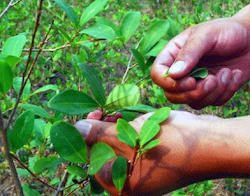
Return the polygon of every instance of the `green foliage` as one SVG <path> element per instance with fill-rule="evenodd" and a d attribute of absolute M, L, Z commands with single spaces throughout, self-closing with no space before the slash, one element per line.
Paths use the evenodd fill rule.
<path fill-rule="evenodd" d="M 13 79 L 13 74 L 11 69 L 8 65 L 4 63 L 0 63 L 0 92 L 5 93 L 7 93 L 10 89 L 12 87 Z"/>
<path fill-rule="evenodd" d="M 114 162 L 112 166 L 112 179 L 115 186 L 118 190 L 120 192 L 121 192 L 125 183 L 127 175 L 127 161 L 125 157 L 123 156 L 118 156 Z"/>
<path fill-rule="evenodd" d="M 195 78 L 202 78 L 202 79 L 206 78 L 208 74 L 208 70 L 205 68 L 196 68 L 198 69 L 193 69 L 195 70 L 191 71 L 189 75 Z"/>
<path fill-rule="evenodd" d="M 70 165 L 72 166 L 67 167 L 67 172 L 73 175 L 77 175 L 81 177 L 82 178 L 86 178 L 87 176 L 87 174 L 85 170 L 81 167 L 74 165 Z"/>

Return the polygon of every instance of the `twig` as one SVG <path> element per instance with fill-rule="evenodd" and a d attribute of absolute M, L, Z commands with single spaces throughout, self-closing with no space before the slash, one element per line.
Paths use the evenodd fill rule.
<path fill-rule="evenodd" d="M 54 196 L 57 196 L 62 190 L 63 192 L 62 186 L 64 186 L 65 182 L 64 184 L 65 180 L 65 178 L 66 180 L 68 176 L 68 172 L 66 170 L 64 174 L 64 175 L 60 183 Z"/>
<path fill-rule="evenodd" d="M 6 158 L 11 171 L 12 176 L 16 190 L 17 194 L 21 196 L 25 196 L 24 195 L 20 181 L 18 177 L 18 176 L 15 165 L 13 161 L 12 157 L 10 153 L 9 144 L 7 134 L 7 130 L 4 129 L 4 123 L 2 113 L 0 108 L 0 125 L 2 137 L 2 141 L 4 149 L 5 156 Z"/>
<path fill-rule="evenodd" d="M 17 160 L 20 165 L 25 169 L 38 181 L 48 187 L 52 189 L 57 190 L 57 188 L 53 187 L 45 182 L 39 179 L 32 171 L 19 160 L 15 155 L 11 154 L 12 157 L 16 160 Z"/>
<path fill-rule="evenodd" d="M 136 85 L 142 81 L 150 77 L 150 75 L 148 75 L 142 78 L 134 84 L 136 84 Z"/>
<path fill-rule="evenodd" d="M 14 0 L 11 0 L 7 6 L 4 10 L 0 15 L 0 20 L 9 10 L 9 9 L 17 4 L 23 0 L 18 0 L 14 3 L 13 4 Z"/>

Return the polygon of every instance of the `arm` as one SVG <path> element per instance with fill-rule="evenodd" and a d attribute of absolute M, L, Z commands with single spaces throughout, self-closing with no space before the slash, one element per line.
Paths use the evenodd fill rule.
<path fill-rule="evenodd" d="M 131 177 L 125 187 L 125 195 L 161 195 L 192 183 L 208 179 L 227 177 L 250 177 L 250 170 L 249 166 L 250 162 L 250 128 L 249 126 L 250 116 L 232 119 L 223 119 L 211 116 L 199 116 L 186 112 L 172 111 L 168 120 L 162 124 L 160 133 L 157 137 L 161 140 L 161 144 L 148 152 L 142 157 L 136 165 Z M 86 121 L 80 121 L 75 125 L 80 131 L 84 131 L 86 142 L 90 146 L 97 142 L 106 142 L 115 150 L 117 154 L 123 154 L 128 160 L 132 160 L 134 154 L 132 149 L 118 140 L 116 135 L 115 124 L 104 122 L 87 120 L 91 125 L 90 133 L 86 135 Z M 118 195 L 111 181 L 111 172 L 112 160 L 102 169 L 96 177 L 103 187 L 114 195 Z M 141 126 L 145 120 L 150 114 L 147 114 L 132 121 L 131 124 L 139 131 Z"/>
<path fill-rule="evenodd" d="M 165 90 L 165 95 L 171 102 L 178 103 L 187 103 L 195 109 L 199 109 L 209 105 L 221 105 L 230 99 L 240 86 L 249 80 L 250 76 L 250 4 L 233 16 L 233 17 L 214 20 L 203 23 L 189 28 L 184 31 L 171 40 L 161 52 L 156 59 L 153 65 L 151 73 L 153 81 Z M 208 77 L 203 80 L 196 80 L 188 75 L 191 70 L 196 67 L 207 67 L 209 71 Z M 164 73 L 169 69 L 169 77 L 163 77 Z"/>

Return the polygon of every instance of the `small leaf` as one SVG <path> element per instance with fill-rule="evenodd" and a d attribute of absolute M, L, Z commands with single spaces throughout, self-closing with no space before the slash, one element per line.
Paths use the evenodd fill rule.
<path fill-rule="evenodd" d="M 28 110 L 24 112 L 16 119 L 12 132 L 10 129 L 8 132 L 8 137 L 10 141 L 11 147 L 11 149 L 15 151 L 16 150 L 20 148 L 25 144 L 26 144 L 33 134 L 34 122 L 34 115 L 33 111 L 29 110 Z"/>
<path fill-rule="evenodd" d="M 112 179 L 115 186 L 118 190 L 120 192 L 121 192 L 123 188 L 126 181 L 127 175 L 127 161 L 125 157 L 123 156 L 118 156 L 114 162 L 112 168 Z"/>
<path fill-rule="evenodd" d="M 44 132 L 45 131 L 46 123 L 44 120 L 40 119 L 35 119 L 34 128 L 35 138 L 38 142 L 43 143 L 46 138 Z"/>
<path fill-rule="evenodd" d="M 58 86 L 57 85 L 53 85 L 49 84 L 51 85 L 46 85 L 38 89 L 34 92 L 30 94 L 30 97 L 42 92 L 47 92 L 45 91 L 51 90 L 55 91 L 58 90 Z"/>
<path fill-rule="evenodd" d="M 111 40 L 115 39 L 116 35 L 114 29 L 109 26 L 101 24 L 96 24 L 94 25 L 89 27 L 84 29 L 85 30 L 80 31 L 80 34 L 86 34 L 95 38 L 106 39 L 107 41 L 111 41 Z"/>
<path fill-rule="evenodd" d="M 73 175 L 77 175 L 84 179 L 85 178 L 87 177 L 87 174 L 85 170 L 81 167 L 74 165 L 69 166 L 67 168 L 67 172 Z"/>
<path fill-rule="evenodd" d="M 168 37 L 167 37 L 169 41 L 171 39 L 183 31 L 183 29 L 180 23 L 176 22 L 175 20 L 169 19 L 168 18 L 169 25 L 170 23 L 169 28 L 167 33 Z"/>
<path fill-rule="evenodd" d="M 36 190 L 31 188 L 30 185 L 25 183 L 26 184 L 22 184 L 23 191 L 25 195 L 26 196 L 40 196 L 40 193 Z"/>
<path fill-rule="evenodd" d="M 143 53 L 141 54 L 146 54 L 162 37 L 166 34 L 169 28 L 169 22 L 166 20 L 161 20 L 154 22 L 149 28 L 142 40 L 140 46 L 140 51 Z"/>
<path fill-rule="evenodd" d="M 118 111 L 122 114 L 122 118 L 126 121 L 128 122 L 133 120 L 137 117 L 137 113 L 135 112 L 128 111 L 122 110 Z"/>
<path fill-rule="evenodd" d="M 125 43 L 133 36 L 140 24 L 141 18 L 141 13 L 137 11 L 132 11 L 128 13 L 127 13 L 123 19 L 120 26 L 120 30 L 121 34 L 124 38 L 124 43 Z"/>
<path fill-rule="evenodd" d="M 19 95 L 19 92 L 21 88 L 22 81 L 22 77 L 15 77 L 13 81 L 13 87 L 17 95 L 18 93 Z M 30 94 L 31 86 L 30 80 L 28 80 L 24 88 L 22 96 L 23 99 L 28 98 Z"/>
<path fill-rule="evenodd" d="M 70 44 L 71 45 L 73 45 L 72 39 L 70 37 L 67 32 L 60 28 L 61 27 L 56 26 L 55 27 L 67 40 Z"/>
<path fill-rule="evenodd" d="M 121 34 L 119 30 L 119 27 L 111 21 L 103 17 L 98 17 L 96 20 L 97 23 L 111 27 L 114 31 L 117 37 L 118 35 L 118 37 L 121 36 Z"/>
<path fill-rule="evenodd" d="M 163 108 L 158 109 L 153 115 L 148 118 L 148 120 L 155 121 L 157 123 L 162 123 L 164 121 L 168 118 L 170 114 L 171 108 L 167 107 L 163 107 Z"/>
<path fill-rule="evenodd" d="M 42 107 L 30 104 L 19 104 L 18 107 L 20 107 L 26 110 L 31 110 L 35 113 L 33 114 L 46 118 L 50 118 L 50 116 L 48 112 L 44 109 Z"/>
<path fill-rule="evenodd" d="M 142 126 L 140 133 L 140 147 L 141 147 L 151 140 L 152 139 L 158 134 L 160 130 L 160 126 L 157 122 L 149 120 L 146 120 Z"/>
<path fill-rule="evenodd" d="M 123 108 L 125 109 L 123 110 L 133 111 L 143 113 L 153 112 L 157 110 L 156 109 L 150 106 L 141 104 L 137 104 L 137 105 L 130 107 Z"/>
<path fill-rule="evenodd" d="M 74 9 L 67 3 L 63 0 L 54 0 L 58 5 L 61 9 L 61 10 L 65 11 L 67 15 L 77 28 L 79 26 L 78 19 L 77 15 Z"/>
<path fill-rule="evenodd" d="M 147 151 L 155 147 L 160 144 L 161 141 L 158 139 L 154 140 L 151 141 L 147 144 L 141 149 L 140 155 L 142 155 Z"/>
<path fill-rule="evenodd" d="M 116 129 L 118 133 L 118 139 L 123 142 L 134 148 L 136 146 L 139 136 L 135 129 L 126 121 L 122 119 L 118 119 L 116 126 Z"/>
<path fill-rule="evenodd" d="M 96 101 L 102 105 L 103 106 L 104 106 L 106 101 L 106 97 L 104 89 L 102 83 L 101 78 L 100 78 L 92 67 L 82 63 L 79 65 L 83 73 L 83 74 L 87 80 L 90 85 L 91 88 L 94 96 L 95 96 Z"/>
<path fill-rule="evenodd" d="M 69 115 L 79 115 L 88 113 L 94 111 L 98 106 L 97 102 L 95 101 L 90 97 L 86 94 L 82 92 L 73 90 L 66 90 L 62 92 L 61 92 L 53 97 L 49 102 L 48 104 L 50 108 Z"/>
<path fill-rule="evenodd" d="M 73 126 L 67 123 L 62 121 L 58 121 L 52 125 L 50 133 L 51 139 L 51 141 L 55 149 L 62 158 L 66 160 L 75 163 L 87 164 L 88 155 L 86 143 L 84 141 L 82 136 L 78 130 Z"/>
<path fill-rule="evenodd" d="M 4 57 L 11 56 L 20 57 L 24 46 L 26 42 L 26 37 L 23 32 L 21 34 L 14 36 L 8 39 L 7 40 L 4 45 L 2 49 L 2 54 Z"/>
<path fill-rule="evenodd" d="M 43 157 L 39 159 L 35 162 L 34 167 L 34 169 L 35 173 L 39 175 L 40 174 L 48 168 L 49 168 L 51 163 L 52 163 L 50 159 L 47 157 Z"/>
<path fill-rule="evenodd" d="M 94 177 L 95 176 L 89 176 L 90 180 L 91 192 L 93 194 L 100 194 L 104 192 L 104 189 L 103 188 L 97 181 Z"/>
<path fill-rule="evenodd" d="M 92 147 L 91 151 L 90 160 L 90 164 L 88 169 L 89 175 L 93 175 L 97 173 L 103 166 L 106 162 L 115 157 L 116 155 L 112 148 L 105 143 L 97 143 Z"/>
<path fill-rule="evenodd" d="M 168 41 L 164 40 L 160 40 L 150 51 L 145 54 L 145 56 L 150 56 L 157 57 L 158 55 L 166 45 Z"/>
<path fill-rule="evenodd" d="M 82 26 L 92 18 L 99 12 L 103 9 L 106 4 L 108 0 L 96 0 L 88 6 L 84 11 L 81 16 L 80 21 L 80 26 Z"/>
<path fill-rule="evenodd" d="M 8 65 L 12 68 L 15 67 L 18 63 L 22 61 L 23 59 L 19 57 L 9 55 L 5 57 L 5 60 Z"/>
<path fill-rule="evenodd" d="M 6 93 L 11 89 L 13 81 L 13 74 L 11 68 L 6 63 L 2 63 L 1 61 L 0 66 L 0 92 L 5 93 Z"/>
<path fill-rule="evenodd" d="M 112 90 L 107 99 L 105 108 L 112 110 L 114 110 L 126 107 L 131 107 L 135 105 L 139 100 L 140 94 L 139 89 L 136 85 L 130 84 L 120 84 L 122 85 L 118 85 Z"/>
<path fill-rule="evenodd" d="M 147 69 L 147 67 L 145 63 L 145 60 L 142 54 L 136 49 L 130 48 L 132 49 L 130 49 L 134 57 L 143 73 L 145 73 L 145 72 Z"/>
<path fill-rule="evenodd" d="M 189 75 L 195 78 L 199 78 L 203 79 L 207 77 L 208 73 L 208 69 L 206 68 L 197 68 L 193 70 L 192 70 Z"/>

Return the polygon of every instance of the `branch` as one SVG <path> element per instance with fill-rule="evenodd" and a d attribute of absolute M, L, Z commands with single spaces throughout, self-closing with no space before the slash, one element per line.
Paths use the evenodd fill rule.
<path fill-rule="evenodd" d="M 17 4 L 23 0 L 17 0 L 15 3 L 14 0 L 11 0 L 8 5 L 0 15 L 0 20 L 9 10 L 9 9 Z"/>

